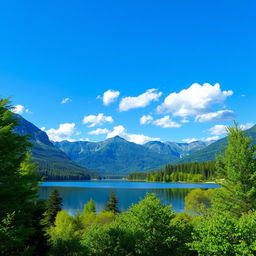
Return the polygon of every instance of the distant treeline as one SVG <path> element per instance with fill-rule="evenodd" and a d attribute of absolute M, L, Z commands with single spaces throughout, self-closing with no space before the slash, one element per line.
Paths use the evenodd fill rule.
<path fill-rule="evenodd" d="M 167 182 L 188 181 L 197 182 L 205 180 L 208 180 L 212 178 L 215 172 L 215 162 L 205 162 L 201 163 L 185 163 L 177 165 L 170 165 L 172 164 L 167 165 L 162 169 L 158 171 L 145 173 L 146 172 L 132 173 L 128 176 L 129 181 L 130 180 L 142 180 L 155 182 L 156 181 L 163 182 Z"/>
<path fill-rule="evenodd" d="M 72 171 L 72 170 L 51 169 L 47 170 L 42 170 L 38 169 L 37 171 L 40 177 L 47 181 L 52 180 L 90 180 L 91 178 L 92 177 L 88 174 L 81 173 Z"/>

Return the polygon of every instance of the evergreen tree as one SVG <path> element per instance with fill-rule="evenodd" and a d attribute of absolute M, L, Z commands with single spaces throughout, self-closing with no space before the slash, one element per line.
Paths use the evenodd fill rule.
<path fill-rule="evenodd" d="M 228 211 L 233 213 L 233 215 L 240 216 L 240 215 L 256 208 L 256 163 L 255 154 L 256 146 L 252 144 L 252 137 L 245 137 L 244 132 L 239 128 L 237 123 L 235 123 L 234 127 L 227 128 L 228 132 L 228 145 L 224 153 L 220 155 L 217 159 L 216 165 L 219 176 L 225 180 L 222 184 L 223 187 L 217 194 L 215 202 L 216 206 L 215 208 L 222 211 Z"/>
<path fill-rule="evenodd" d="M 61 211 L 62 203 L 62 198 L 61 198 L 57 189 L 53 189 L 47 201 L 46 202 L 46 210 L 44 214 L 44 216 L 43 223 L 48 227 L 54 225 L 57 213 L 60 211 Z"/>
<path fill-rule="evenodd" d="M 118 200 L 115 193 L 113 192 L 111 192 L 110 195 L 109 200 L 106 205 L 106 210 L 109 211 L 113 212 L 115 214 L 119 213 L 118 204 Z"/>
<path fill-rule="evenodd" d="M 0 219 L 1 255 L 28 255 L 32 252 L 32 247 L 29 241 L 34 232 L 33 222 L 32 220 L 34 212 L 36 208 L 37 190 L 37 176 L 35 170 L 36 166 L 31 161 L 28 152 L 31 145 L 28 141 L 26 136 L 21 136 L 13 132 L 13 128 L 18 125 L 16 116 L 11 112 L 12 108 L 8 99 L 0 99 L 0 203 Z"/>

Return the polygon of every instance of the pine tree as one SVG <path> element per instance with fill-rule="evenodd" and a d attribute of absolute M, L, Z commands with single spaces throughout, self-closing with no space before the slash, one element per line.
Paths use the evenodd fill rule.
<path fill-rule="evenodd" d="M 224 153 L 217 158 L 216 166 L 220 178 L 224 178 L 224 182 L 222 183 L 223 189 L 220 190 L 216 199 L 216 208 L 222 211 L 224 210 L 230 212 L 236 216 L 240 216 L 241 214 L 253 209 L 256 209 L 256 163 L 255 154 L 256 146 L 252 144 L 252 137 L 245 137 L 244 132 L 239 128 L 237 123 L 235 123 L 234 127 L 227 128 L 228 134 L 228 145 Z"/>
<path fill-rule="evenodd" d="M 33 225 L 33 214 L 36 208 L 37 194 L 37 176 L 35 171 L 36 165 L 31 162 L 29 153 L 28 152 L 31 145 L 26 136 L 21 136 L 13 132 L 13 128 L 18 125 L 17 117 L 11 112 L 12 108 L 8 99 L 0 99 L 0 203 L 0 240 L 1 238 L 0 254 L 5 255 L 21 255 L 25 254 L 29 255 L 32 250 L 29 240 L 35 231 Z"/>
<path fill-rule="evenodd" d="M 62 203 L 62 198 L 61 198 L 57 189 L 53 189 L 47 201 L 46 202 L 46 210 L 44 214 L 44 217 L 43 222 L 45 226 L 49 227 L 53 225 L 54 225 L 57 213 L 60 211 L 61 211 Z"/>
<path fill-rule="evenodd" d="M 119 213 L 118 204 L 118 200 L 115 193 L 113 192 L 111 192 L 110 195 L 109 200 L 106 205 L 106 210 L 109 211 L 113 212 L 115 214 Z"/>

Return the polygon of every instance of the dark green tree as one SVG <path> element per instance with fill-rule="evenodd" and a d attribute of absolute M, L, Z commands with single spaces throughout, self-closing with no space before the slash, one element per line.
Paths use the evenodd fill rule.
<path fill-rule="evenodd" d="M 111 192 L 110 195 L 109 200 L 106 204 L 106 210 L 109 211 L 113 212 L 114 214 L 118 214 L 120 212 L 118 208 L 118 200 L 115 193 L 113 192 Z"/>
<path fill-rule="evenodd" d="M 49 227 L 53 225 L 54 225 L 57 213 L 60 211 L 61 211 L 62 203 L 62 198 L 61 198 L 57 189 L 53 189 L 47 201 L 46 202 L 46 210 L 44 214 L 43 222 L 45 226 Z"/>
<path fill-rule="evenodd" d="M 14 127 L 18 125 L 17 117 L 11 112 L 12 108 L 8 99 L 0 99 L 0 203 L 0 226 L 1 247 L 0 254 L 3 255 L 29 255 L 32 251 L 32 246 L 29 241 L 34 232 L 33 221 L 32 221 L 34 210 L 35 212 L 37 201 L 37 176 L 35 171 L 36 167 L 34 163 L 31 162 L 28 152 L 31 145 L 26 136 L 21 136 L 13 132 Z"/>

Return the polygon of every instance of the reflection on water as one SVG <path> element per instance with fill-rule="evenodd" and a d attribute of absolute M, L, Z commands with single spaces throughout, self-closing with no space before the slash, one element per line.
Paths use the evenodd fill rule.
<path fill-rule="evenodd" d="M 145 197 L 146 193 L 156 193 L 160 199 L 161 198 L 162 202 L 168 205 L 172 205 L 173 210 L 179 212 L 184 210 L 184 199 L 187 194 L 193 189 L 189 188 L 146 188 L 144 189 L 140 187 L 138 188 L 134 187 L 134 182 L 131 189 L 126 187 L 122 188 L 116 186 L 117 181 L 113 183 L 114 187 L 72 187 L 70 182 L 69 187 L 61 187 L 57 185 L 55 186 L 41 186 L 39 189 L 39 195 L 41 199 L 47 199 L 50 193 L 54 188 L 58 190 L 60 194 L 63 199 L 63 209 L 67 210 L 70 214 L 75 215 L 77 211 L 81 211 L 85 203 L 89 201 L 91 197 L 95 201 L 97 212 L 101 211 L 104 207 L 108 199 L 109 194 L 111 191 L 115 192 L 118 198 L 119 202 L 119 209 L 123 211 L 127 210 L 131 205 L 138 202 Z"/>

